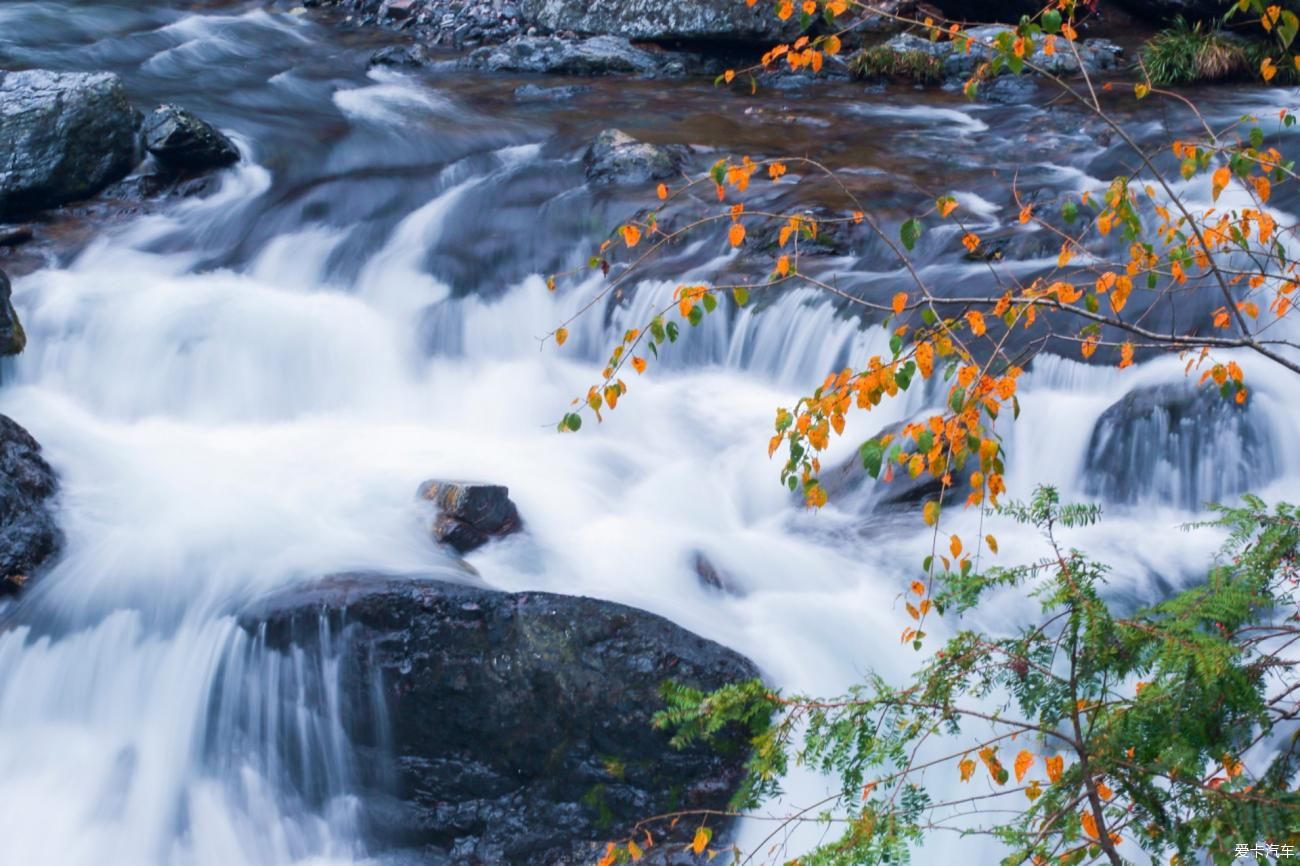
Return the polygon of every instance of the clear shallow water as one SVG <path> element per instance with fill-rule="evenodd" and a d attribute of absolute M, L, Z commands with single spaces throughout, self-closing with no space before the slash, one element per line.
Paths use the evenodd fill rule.
<path fill-rule="evenodd" d="M 0 8 L 0 63 L 118 70 L 141 105 L 175 99 L 230 130 L 246 153 L 215 195 L 113 228 L 68 262 L 18 279 L 14 299 L 31 337 L 27 354 L 5 367 L 0 409 L 31 429 L 60 473 L 67 551 L 57 567 L 14 611 L 0 650 L 0 866 L 208 866 L 364 863 L 374 857 L 361 835 L 329 660 L 269 655 L 233 624 L 232 612 L 272 587 L 338 569 L 438 570 L 447 563 L 429 543 L 411 494 L 425 477 L 478 477 L 509 485 L 529 531 L 470 557 L 490 586 L 594 595 L 647 608 L 749 655 L 782 687 L 835 693 L 871 667 L 903 677 L 915 657 L 896 642 L 906 620 L 899 594 L 931 543 L 909 522 L 867 522 L 847 502 L 811 516 L 785 495 L 764 450 L 773 412 L 830 371 L 883 350 L 884 338 L 805 292 L 707 322 L 630 393 L 605 424 L 557 437 L 553 422 L 596 378 L 603 351 L 670 291 L 674 281 L 644 283 L 626 302 L 581 318 L 563 351 L 537 342 L 602 288 L 595 277 L 548 294 L 542 276 L 575 263 L 640 200 L 634 194 L 594 195 L 581 185 L 581 142 L 608 124 L 708 148 L 731 143 L 755 153 L 790 146 L 789 95 L 740 102 L 703 85 L 607 84 L 573 105 L 516 106 L 510 80 L 365 75 L 366 39 L 339 39 L 301 17 L 233 2 L 199 9 L 23 0 Z M 820 104 L 844 133 L 830 149 L 887 215 L 906 205 L 916 181 L 961 191 L 963 205 L 992 228 L 1016 217 L 989 166 L 1029 161 L 1060 190 L 1080 189 L 1117 160 L 1072 118 L 1049 112 L 841 89 Z M 1011 435 L 1013 494 L 1046 480 L 1079 498 L 1090 430 L 1105 409 L 1132 387 L 1183 379 L 1176 358 L 1122 372 L 1044 358 L 1022 384 L 1023 416 Z M 1211 454 L 1171 454 L 1166 464 L 1125 467 L 1149 479 L 1150 496 L 1076 541 L 1113 563 L 1115 592 L 1146 601 L 1200 573 L 1218 539 L 1177 529 L 1194 516 L 1159 499 L 1179 465 L 1214 473 Z M 1295 428 L 1296 385 L 1255 365 L 1258 424 L 1268 432 L 1278 471 L 1261 493 L 1282 496 L 1294 487 L 1297 465 L 1285 434 Z M 858 291 L 894 291 L 902 275 L 877 249 L 841 265 Z M 941 231 L 921 245 L 926 275 L 957 287 L 989 278 L 986 268 L 943 259 Z M 664 271 L 702 278 L 727 260 L 726 248 L 705 242 L 676 252 Z M 924 408 L 920 395 L 877 416 L 855 418 L 834 459 L 885 424 Z M 923 862 L 988 861 L 970 840 L 936 838 Z M 692 563 L 701 551 L 740 588 L 736 597 L 701 588 Z M 980 614 L 995 627 L 1029 611 L 1023 600 L 1007 596 Z M 1028 557 L 1038 542 L 1013 528 L 990 524 L 1005 550 Z M 792 782 L 790 803 L 816 800 L 825 783 L 804 777 Z M 955 516 L 951 531 L 973 532 L 975 514 Z M 742 829 L 742 846 L 767 833 L 757 822 Z"/>

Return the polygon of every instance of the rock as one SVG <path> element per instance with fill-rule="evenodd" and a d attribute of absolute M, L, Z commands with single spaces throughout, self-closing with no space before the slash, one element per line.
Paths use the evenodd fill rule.
<path fill-rule="evenodd" d="M 27 431 L 6 416 L 0 415 L 0 596 L 16 593 L 42 570 L 59 551 L 63 541 L 54 518 L 51 501 L 57 490 L 56 475 L 40 454 L 40 447 Z"/>
<path fill-rule="evenodd" d="M 580 85 L 563 85 L 551 87 L 545 87 L 533 84 L 527 84 L 514 89 L 513 94 L 516 101 L 525 102 L 536 102 L 565 101 L 586 93 L 592 88 Z"/>
<path fill-rule="evenodd" d="M 423 482 L 417 491 L 417 498 L 434 503 L 438 513 L 431 527 L 432 536 L 439 542 L 450 545 L 462 554 L 482 546 L 491 539 L 505 536 L 521 530 L 521 522 L 516 506 L 509 498 L 506 486 L 473 482 L 431 480 Z"/>
<path fill-rule="evenodd" d="M 964 503 L 971 490 L 969 483 L 970 470 L 951 472 L 953 484 L 944 492 L 941 480 L 924 471 L 913 479 L 903 467 L 886 460 L 885 466 L 893 466 L 893 478 L 887 482 L 874 479 L 864 467 L 860 454 L 856 454 L 822 474 L 821 481 L 831 502 L 844 509 L 855 508 L 863 513 L 918 508 L 927 500 L 939 498 L 941 493 L 946 503 Z M 905 423 L 899 422 L 885 427 L 872 438 L 877 440 L 886 435 L 894 436 L 891 445 L 898 442 L 902 453 L 910 455 L 918 449 L 914 440 L 902 433 Z M 926 416 L 910 419 L 915 423 L 926 423 Z"/>
<path fill-rule="evenodd" d="M 16 247 L 32 241 L 34 237 L 34 232 L 30 225 L 0 226 L 0 247 Z"/>
<path fill-rule="evenodd" d="M 500 45 L 476 50 L 463 61 L 463 65 L 495 72 L 529 73 L 589 76 L 621 73 L 654 74 L 660 68 L 660 60 L 654 55 L 631 44 L 628 40 L 612 36 L 601 36 L 580 40 L 566 39 L 554 36 L 517 36 Z"/>
<path fill-rule="evenodd" d="M 736 0 L 688 0 L 676 3 L 666 3 L 661 0 L 520 0 L 521 19 L 528 25 L 551 31 L 571 31 L 584 35 L 612 35 L 635 40 L 662 41 L 699 40 L 773 44 L 793 37 L 798 31 L 797 17 L 783 23 L 775 14 L 771 3 L 746 4 Z"/>
<path fill-rule="evenodd" d="M 741 594 L 735 581 L 730 575 L 718 569 L 710 559 L 703 553 L 698 551 L 694 554 L 693 567 L 701 585 L 709 589 L 733 595 Z"/>
<path fill-rule="evenodd" d="M 676 809 L 723 809 L 742 778 L 748 739 L 732 731 L 721 748 L 695 746 L 679 752 L 650 722 L 661 705 L 660 684 L 670 679 L 705 690 L 758 676 L 746 658 L 651 614 L 600 600 L 535 593 L 508 593 L 441 580 L 377 575 L 341 575 L 267 598 L 239 619 L 247 631 L 264 635 L 268 647 L 317 649 L 325 639 L 338 651 L 341 691 L 346 705 L 377 710 L 352 719 L 348 735 L 367 774 L 362 783 L 371 836 L 388 846 L 409 851 L 412 864 L 554 866 L 595 862 L 607 841 L 627 837 L 635 821 Z M 676 829 L 658 825 L 655 850 L 679 858 L 696 825 L 683 821 Z M 716 845 L 728 829 L 719 824 Z"/>
<path fill-rule="evenodd" d="M 978 67 L 992 59 L 993 51 L 986 46 L 996 41 L 1000 35 L 1013 33 L 1012 28 L 1001 25 L 988 25 L 971 28 L 966 32 L 973 41 L 969 51 L 958 51 L 952 41 L 944 40 L 934 42 L 911 33 L 898 34 L 883 44 L 884 49 L 903 56 L 924 56 L 934 58 L 942 63 L 941 76 L 950 83 L 963 83 L 973 75 Z M 1123 50 L 1113 42 L 1103 39 L 1088 39 L 1079 43 L 1079 54 L 1090 75 L 1117 68 Z M 1045 73 L 1060 76 L 1077 75 L 1080 71 L 1080 64 L 1072 52 L 1059 50 L 1049 56 L 1040 44 L 1027 60 Z M 1003 102 L 1013 92 L 1007 88 L 1000 93 Z M 982 88 L 991 86 L 986 82 Z M 916 64 L 901 64 L 906 67 Z"/>
<path fill-rule="evenodd" d="M 120 78 L 110 73 L 59 73 L 42 70 L 0 73 L 0 219 L 12 219 L 88 197 L 127 174 L 136 163 L 136 132 L 139 117 L 129 105 Z"/>
<path fill-rule="evenodd" d="M 11 302 L 11 284 L 6 274 L 0 270 L 0 356 L 10 356 L 20 354 L 26 346 L 26 336 L 16 311 Z"/>
<path fill-rule="evenodd" d="M 1272 441 L 1270 426 L 1259 415 L 1254 402 L 1242 407 L 1212 391 L 1180 383 L 1138 387 L 1110 406 L 1099 418 L 1092 432 L 1082 474 L 1085 492 L 1113 503 L 1158 502 L 1198 511 L 1208 502 L 1223 502 L 1243 492 L 1259 488 L 1276 477 L 1281 461 L 1277 452 L 1282 443 Z"/>
<path fill-rule="evenodd" d="M 680 176 L 690 150 L 681 146 L 652 144 L 640 141 L 617 129 L 607 129 L 598 134 L 585 153 L 583 159 L 586 176 L 592 183 L 604 185 L 635 185 Z"/>
<path fill-rule="evenodd" d="M 223 133 L 187 110 L 173 105 L 163 105 L 150 114 L 144 124 L 144 139 L 146 148 L 163 167 L 178 173 L 194 173 L 228 166 L 238 162 L 240 158 L 237 148 Z"/>
<path fill-rule="evenodd" d="M 404 45 L 391 45 L 379 50 L 372 55 L 368 62 L 369 67 L 381 66 L 392 67 L 425 67 L 429 62 L 428 54 L 420 44 L 406 44 Z"/>

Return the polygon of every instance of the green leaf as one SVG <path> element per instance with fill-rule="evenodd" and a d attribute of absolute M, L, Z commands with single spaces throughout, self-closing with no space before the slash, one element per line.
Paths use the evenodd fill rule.
<path fill-rule="evenodd" d="M 1067 201 L 1062 208 L 1062 216 L 1065 221 L 1070 224 L 1074 223 L 1078 215 L 1078 209 L 1076 204 L 1072 201 Z"/>
<path fill-rule="evenodd" d="M 1042 26 L 1044 31 L 1050 34 L 1055 34 L 1059 32 L 1062 24 L 1062 18 L 1059 12 L 1055 10 L 1047 10 L 1042 17 Z"/>
<path fill-rule="evenodd" d="M 921 315 L 923 322 L 927 325 L 934 325 L 938 320 L 937 316 L 931 308 L 927 307 L 922 309 Z"/>
<path fill-rule="evenodd" d="M 902 337 L 896 334 L 891 337 L 889 343 L 889 347 L 893 357 L 896 359 L 901 352 L 903 344 Z"/>
<path fill-rule="evenodd" d="M 1264 140 L 1264 135 L 1262 130 L 1260 127 L 1256 126 L 1250 130 L 1250 140 L 1251 146 L 1257 150 L 1263 146 Z"/>
<path fill-rule="evenodd" d="M 1293 12 L 1289 10 L 1285 10 L 1281 13 L 1280 20 L 1277 26 L 1277 33 L 1282 42 L 1284 48 L 1289 48 L 1294 41 L 1300 28 L 1300 18 Z"/>
<path fill-rule="evenodd" d="M 711 313 L 717 308 L 717 300 L 714 294 L 708 293 L 703 296 L 702 301 L 703 306 L 706 312 Z"/>
<path fill-rule="evenodd" d="M 563 428 L 573 432 L 580 430 L 582 423 L 582 419 L 577 413 L 568 413 L 563 417 L 562 424 Z"/>
<path fill-rule="evenodd" d="M 872 439 L 862 444 L 860 451 L 865 471 L 874 479 L 879 477 L 881 471 L 883 458 L 883 448 L 878 440 Z"/>
<path fill-rule="evenodd" d="M 932 432 L 927 429 L 920 436 L 917 443 L 918 451 L 923 452 L 928 452 L 932 449 L 934 442 L 934 436 Z"/>
<path fill-rule="evenodd" d="M 732 292 L 734 300 L 737 306 L 742 307 L 746 306 L 749 301 L 749 291 L 744 287 L 739 286 L 734 288 Z"/>
<path fill-rule="evenodd" d="M 913 217 L 904 222 L 900 228 L 900 239 L 905 248 L 909 251 L 913 250 L 918 239 L 922 232 L 922 226 L 920 222 Z"/>
<path fill-rule="evenodd" d="M 698 306 L 692 307 L 688 316 L 689 323 L 693 326 L 698 325 L 702 320 L 704 316 L 704 310 Z"/>
<path fill-rule="evenodd" d="M 666 334 L 669 342 L 675 343 L 680 333 L 680 329 L 676 322 L 668 322 L 666 326 Z"/>

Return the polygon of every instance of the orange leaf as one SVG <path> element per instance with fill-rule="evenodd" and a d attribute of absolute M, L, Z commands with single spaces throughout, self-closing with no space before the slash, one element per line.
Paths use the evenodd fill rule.
<path fill-rule="evenodd" d="M 740 223 L 736 223 L 731 226 L 728 236 L 730 242 L 732 246 L 740 246 L 744 241 L 746 233 L 744 226 Z"/>
<path fill-rule="evenodd" d="M 926 590 L 924 585 L 920 580 L 915 580 L 910 583 L 910 588 L 913 593 L 919 596 L 923 596 Z"/>
<path fill-rule="evenodd" d="M 661 183 L 657 187 L 657 195 L 660 200 L 666 200 L 668 196 L 668 189 L 665 184 Z"/>
<path fill-rule="evenodd" d="M 555 330 L 554 336 L 557 346 L 563 346 L 568 337 L 568 332 L 566 328 L 561 327 Z"/>
<path fill-rule="evenodd" d="M 1132 365 L 1133 361 L 1134 350 L 1133 345 L 1129 342 L 1125 342 L 1121 347 L 1121 361 L 1118 368 L 1123 369 Z"/>
<path fill-rule="evenodd" d="M 703 853 L 709 842 L 712 834 L 710 829 L 702 826 L 698 828 L 689 847 L 692 852 L 696 854 Z"/>
<path fill-rule="evenodd" d="M 770 178 L 775 181 L 785 174 L 787 170 L 785 165 L 778 162 L 770 164 L 768 171 Z"/>
<path fill-rule="evenodd" d="M 964 758 L 959 763 L 959 772 L 961 781 L 966 782 L 971 778 L 976 767 L 975 761 L 969 758 Z"/>
<path fill-rule="evenodd" d="M 640 861 L 644 855 L 642 850 L 635 841 L 629 841 L 627 849 L 630 857 L 633 861 Z"/>
<path fill-rule="evenodd" d="M 783 255 L 778 260 L 776 264 L 776 273 L 783 277 L 787 276 L 790 271 L 790 262 L 789 257 Z"/>
<path fill-rule="evenodd" d="M 961 540 L 958 535 L 953 534 L 950 539 L 950 549 L 953 557 L 959 557 L 962 551 L 963 547 Z"/>
<path fill-rule="evenodd" d="M 1095 818 L 1091 812 L 1082 812 L 1080 818 L 1082 828 L 1086 836 L 1094 840 L 1099 840 L 1100 836 L 1097 823 Z"/>
<path fill-rule="evenodd" d="M 980 245 L 980 240 L 978 236 L 973 233 L 966 233 L 961 239 L 963 246 L 967 249 L 969 253 L 975 253 Z"/>
<path fill-rule="evenodd" d="M 632 366 L 638 374 L 643 374 L 647 366 L 647 362 L 644 358 L 637 356 L 633 356 L 631 359 Z"/>
<path fill-rule="evenodd" d="M 907 305 L 908 299 L 908 294 L 904 292 L 900 292 L 895 294 L 892 300 L 892 308 L 895 314 L 901 314 Z"/>
<path fill-rule="evenodd" d="M 727 83 L 731 83 L 734 79 L 735 75 L 735 71 L 732 69 L 727 69 L 724 73 L 724 81 Z"/>
<path fill-rule="evenodd" d="M 986 333 L 986 325 L 982 313 L 973 310 L 967 312 L 964 317 L 970 324 L 972 333 L 976 336 L 981 336 Z"/>
<path fill-rule="evenodd" d="M 958 204 L 956 200 L 950 196 L 945 196 L 936 202 L 940 216 L 946 218 L 957 208 Z"/>
<path fill-rule="evenodd" d="M 635 247 L 639 242 L 642 236 L 639 227 L 629 224 L 621 227 L 621 233 L 627 247 Z"/>
<path fill-rule="evenodd" d="M 1231 173 L 1228 167 L 1224 166 L 1216 170 L 1212 176 L 1212 196 L 1215 201 L 1231 180 Z"/>
<path fill-rule="evenodd" d="M 1032 205 L 1025 205 L 1020 210 L 1018 219 L 1020 224 L 1026 224 L 1032 219 Z"/>
<path fill-rule="evenodd" d="M 1035 760 L 1033 754 L 1026 750 L 1022 750 L 1017 755 L 1014 764 L 1014 773 L 1017 782 L 1020 782 L 1033 764 Z"/>
<path fill-rule="evenodd" d="M 1063 757 L 1057 755 L 1045 758 L 1045 766 L 1049 781 L 1053 783 L 1057 782 L 1062 776 L 1064 765 Z"/>

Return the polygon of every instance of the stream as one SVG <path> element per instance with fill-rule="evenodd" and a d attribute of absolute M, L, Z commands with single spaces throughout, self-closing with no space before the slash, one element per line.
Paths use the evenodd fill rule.
<path fill-rule="evenodd" d="M 725 154 L 815 154 L 839 170 L 882 222 L 894 226 L 935 191 L 951 191 L 982 235 L 1015 228 L 1007 177 L 1064 194 L 1098 187 L 1132 161 L 1081 112 L 1061 102 L 1005 105 L 854 83 L 733 95 L 707 81 L 588 80 L 572 100 L 519 100 L 514 93 L 529 78 L 366 69 L 366 59 L 392 36 L 334 30 L 283 5 L 248 2 L 9 0 L 0 5 L 0 67 L 116 71 L 140 107 L 176 101 L 230 134 L 245 156 L 209 194 L 111 223 L 70 255 L 14 275 L 14 301 L 30 337 L 27 352 L 0 365 L 0 409 L 30 430 L 61 477 L 60 516 L 68 544 L 53 572 L 5 612 L 0 634 L 0 866 L 319 866 L 389 862 L 361 830 L 364 805 L 348 787 L 348 745 L 338 732 L 338 708 L 300 696 L 296 723 L 322 746 L 303 759 L 327 795 L 306 801 L 281 787 L 276 739 L 253 736 L 238 721 L 276 695 L 291 694 L 323 660 L 265 656 L 235 621 L 236 611 L 269 591 L 312 576 L 351 569 L 435 573 L 456 567 L 431 541 L 413 492 L 424 478 L 475 478 L 508 485 L 527 530 L 468 556 L 490 587 L 588 595 L 644 608 L 751 657 L 780 688 L 836 694 L 873 669 L 901 679 L 917 657 L 897 636 L 909 624 L 901 596 L 932 540 L 916 516 L 872 512 L 868 493 L 807 513 L 782 486 L 765 449 L 774 413 L 842 367 L 887 351 L 888 334 L 807 289 L 711 316 L 634 382 L 616 413 L 559 437 L 554 422 L 598 379 L 603 357 L 682 281 L 704 280 L 734 264 L 727 243 L 710 235 L 672 249 L 647 280 L 577 319 L 562 350 L 539 340 L 601 292 L 603 277 L 587 270 L 548 293 L 546 276 L 578 268 L 616 225 L 653 199 L 652 189 L 591 189 L 580 156 L 601 128 L 694 147 L 696 172 Z M 1112 566 L 1111 591 L 1136 604 L 1198 579 L 1221 539 L 1212 531 L 1183 531 L 1204 501 L 1252 490 L 1269 499 L 1296 495 L 1300 383 L 1251 359 L 1252 410 L 1208 439 L 1154 426 L 1144 446 L 1107 452 L 1124 493 L 1089 482 L 1089 445 L 1101 415 L 1131 390 L 1185 380 L 1179 358 L 1152 359 L 1126 370 L 1042 355 L 1021 382 L 1022 418 L 1008 430 L 1010 495 L 1050 482 L 1068 499 L 1102 501 L 1109 519 L 1067 537 Z M 988 287 L 996 269 L 1022 277 L 1044 269 L 1043 257 L 988 263 L 961 260 L 952 225 L 927 232 L 916 250 L 920 269 L 940 287 Z M 907 277 L 882 243 L 821 260 L 853 292 L 889 297 Z M 853 418 L 825 462 L 847 460 L 864 438 L 927 407 L 922 393 Z M 1204 95 L 1207 116 L 1227 121 L 1249 107 L 1273 117 L 1295 91 L 1221 90 Z M 955 511 L 950 532 L 997 534 L 1004 556 L 1029 557 L 1041 542 L 1026 530 Z M 1120 118 L 1142 140 L 1162 140 L 1193 119 L 1128 102 Z M 916 862 L 995 862 L 990 843 L 937 835 Z M 1011 626 L 1037 603 L 1009 594 L 978 611 L 984 626 Z M 828 781 L 797 774 L 773 812 L 824 797 Z M 702 553 L 735 591 L 702 586 L 693 563 Z M 1300 204 L 1291 188 L 1272 202 L 1281 222 L 1294 223 Z M 771 828 L 755 820 L 741 824 L 739 845 L 755 845 Z M 793 849 L 816 842 L 823 829 L 797 829 Z"/>

